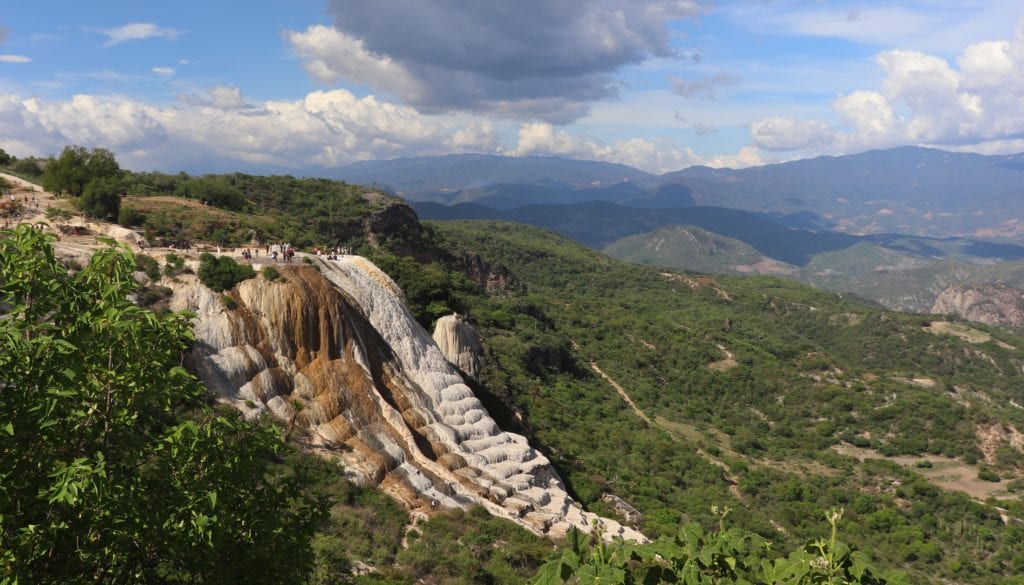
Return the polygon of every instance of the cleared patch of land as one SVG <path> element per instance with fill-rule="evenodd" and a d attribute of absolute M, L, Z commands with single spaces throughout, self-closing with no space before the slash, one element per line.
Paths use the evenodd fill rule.
<path fill-rule="evenodd" d="M 717 344 L 718 349 L 723 352 L 725 358 L 708 364 L 707 368 L 713 371 L 725 371 L 733 368 L 739 365 L 733 353 L 729 351 L 726 347 L 720 344 Z"/>
<path fill-rule="evenodd" d="M 977 344 L 985 343 L 994 341 L 997 345 L 1005 349 L 1012 350 L 1016 348 L 1004 342 L 995 339 L 986 332 L 965 325 L 943 321 L 933 321 L 930 325 L 923 328 L 924 330 L 934 334 L 944 334 L 956 336 L 970 343 Z"/>
<path fill-rule="evenodd" d="M 950 491 L 960 491 L 978 500 L 985 500 L 989 498 L 1009 499 L 1017 497 L 1006 490 L 1008 481 L 991 482 L 978 479 L 978 468 L 958 460 L 946 457 L 931 455 L 917 457 L 909 456 L 886 457 L 874 449 L 862 448 L 847 444 L 841 444 L 833 447 L 840 454 L 854 457 L 861 461 L 868 459 L 884 459 L 912 469 L 937 486 Z M 931 467 L 918 467 L 924 461 L 930 462 Z"/>

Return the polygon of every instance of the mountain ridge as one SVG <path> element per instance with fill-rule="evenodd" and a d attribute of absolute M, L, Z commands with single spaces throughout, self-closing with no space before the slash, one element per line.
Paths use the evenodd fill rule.
<path fill-rule="evenodd" d="M 391 185 L 395 191 L 411 201 L 433 201 L 447 204 L 476 201 L 506 210 L 523 204 L 580 202 L 592 199 L 648 208 L 670 208 L 688 205 L 726 207 L 755 212 L 814 215 L 818 225 L 852 234 L 893 233 L 937 237 L 952 235 L 1024 242 L 1024 231 L 1005 222 L 1006 217 L 1024 217 L 1024 204 L 1018 195 L 1024 188 L 1024 154 L 990 155 L 951 152 L 921 147 L 901 147 L 839 156 L 825 156 L 740 169 L 696 167 L 655 175 L 617 164 L 549 157 L 516 158 L 493 155 L 453 155 L 361 163 L 347 172 L 341 168 L 333 175 L 352 181 Z M 531 165 L 539 165 L 544 171 L 531 170 Z M 494 170 L 501 167 L 500 179 Z"/>

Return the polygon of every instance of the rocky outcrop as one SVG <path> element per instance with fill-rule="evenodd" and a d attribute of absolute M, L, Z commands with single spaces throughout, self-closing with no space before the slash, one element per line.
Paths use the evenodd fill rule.
<path fill-rule="evenodd" d="M 442 317 L 437 321 L 432 338 L 444 356 L 454 365 L 473 379 L 478 379 L 481 364 L 482 346 L 480 335 L 476 325 L 464 317 L 457 314 Z"/>
<path fill-rule="evenodd" d="M 937 314 L 954 315 L 973 322 L 1013 329 L 1024 329 L 1024 291 L 1001 284 L 983 283 L 952 286 L 941 292 L 932 307 L 931 312 Z"/>
<path fill-rule="evenodd" d="M 519 288 L 523 285 L 508 268 L 501 264 L 493 264 L 486 261 L 476 254 L 461 252 L 450 257 L 447 263 L 469 279 L 477 283 L 489 294 L 506 290 Z"/>
<path fill-rule="evenodd" d="M 419 220 L 414 210 L 402 200 L 375 192 L 370 192 L 363 195 L 365 201 L 376 208 L 363 221 L 363 230 L 371 247 L 378 247 L 386 241 L 389 247 L 404 254 L 418 255 L 423 253 L 425 246 L 421 239 Z"/>
<path fill-rule="evenodd" d="M 306 266 L 278 267 L 285 279 L 272 282 L 260 277 L 242 282 L 231 293 L 233 309 L 225 307 L 222 297 L 188 277 L 175 284 L 173 308 L 196 312 L 196 344 L 188 365 L 215 392 L 252 417 L 268 411 L 287 421 L 308 446 L 340 461 L 352 480 L 377 485 L 412 508 L 485 506 L 492 513 L 509 518 L 538 533 L 560 536 L 573 526 L 588 532 L 597 518 L 574 503 L 548 459 L 531 447 L 523 436 L 502 431 L 425 330 L 410 315 L 397 284 L 364 258 L 348 257 L 338 261 L 315 260 L 316 269 Z M 606 535 L 643 541 L 643 535 L 612 520 L 602 520 Z"/>

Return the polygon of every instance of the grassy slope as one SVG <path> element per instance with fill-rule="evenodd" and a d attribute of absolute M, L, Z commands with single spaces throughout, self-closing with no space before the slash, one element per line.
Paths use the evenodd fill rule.
<path fill-rule="evenodd" d="M 1024 429 L 1024 415 L 1008 401 L 1023 402 L 1024 339 L 989 331 L 1013 349 L 927 332 L 925 318 L 877 310 L 798 284 L 776 279 L 676 274 L 618 262 L 555 235 L 521 225 L 489 222 L 440 222 L 432 225 L 450 241 L 510 267 L 527 285 L 529 293 L 481 301 L 473 309 L 486 335 L 488 354 L 483 386 L 521 414 L 529 433 L 554 460 L 584 503 L 601 511 L 599 491 L 613 491 L 644 511 L 646 531 L 668 530 L 678 515 L 707 521 L 708 504 L 729 502 L 738 507 L 741 524 L 778 540 L 820 534 L 820 513 L 831 506 L 846 506 L 848 539 L 869 550 L 886 565 L 908 567 L 922 582 L 940 573 L 972 583 L 1002 582 L 1024 559 L 1009 543 L 1024 539 L 1019 526 L 1003 527 L 994 508 L 941 489 L 897 464 L 840 457 L 831 447 L 843 438 L 891 455 L 937 453 L 972 461 L 980 457 L 976 429 L 994 421 Z M 657 423 L 651 426 L 638 417 L 609 383 L 588 367 L 591 360 L 627 391 L 638 408 Z M 735 367 L 712 367 L 728 354 L 734 355 Z M 729 491 L 728 479 L 738 482 L 738 501 Z M 1021 516 L 1020 503 L 1010 500 L 1012 515 Z M 1020 475 L 1010 461 L 1002 474 Z"/>

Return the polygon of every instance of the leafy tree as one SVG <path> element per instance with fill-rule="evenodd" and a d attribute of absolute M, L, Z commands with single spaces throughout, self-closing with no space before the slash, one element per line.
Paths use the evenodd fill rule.
<path fill-rule="evenodd" d="M 128 251 L 110 247 L 95 254 L 89 264 L 73 274 L 56 261 L 49 236 L 25 227 L 0 233 L 0 406 L 0 583 L 288 583 L 303 582 L 312 565 L 311 534 L 323 517 L 325 503 L 304 491 L 302 474 L 274 472 L 269 462 L 281 448 L 280 432 L 270 427 L 251 425 L 204 406 L 204 387 L 179 365 L 190 333 L 188 314 L 155 314 L 135 306 L 128 299 L 135 286 L 131 277 L 136 264 Z"/>
<path fill-rule="evenodd" d="M 76 196 L 81 196 L 90 182 L 97 179 L 120 180 L 121 170 L 113 154 L 109 149 L 99 148 L 89 149 L 79 146 L 67 146 L 56 159 L 51 158 L 48 162 L 43 175 L 43 188 L 51 192 Z"/>
<path fill-rule="evenodd" d="M 113 219 L 119 217 L 120 205 L 120 182 L 116 178 L 107 177 L 105 178 L 94 178 L 86 184 L 83 194 L 78 199 L 77 206 L 88 215 L 103 219 Z"/>
<path fill-rule="evenodd" d="M 15 161 L 10 164 L 10 169 L 15 173 L 22 176 L 34 179 L 40 178 L 43 174 L 43 170 L 38 160 L 34 158 L 23 158 Z"/>
<path fill-rule="evenodd" d="M 231 258 L 226 256 L 218 257 L 209 253 L 205 253 L 200 256 L 200 267 L 198 273 L 200 280 L 204 285 L 217 292 L 233 288 L 238 282 L 254 277 L 255 273 L 251 265 L 240 265 Z"/>
<path fill-rule="evenodd" d="M 16 158 L 8 153 L 2 149 L 0 149 L 0 165 L 5 166 L 9 165 L 17 160 Z"/>
<path fill-rule="evenodd" d="M 214 206 L 238 211 L 244 209 L 248 204 L 247 199 L 239 190 L 228 183 L 222 177 L 212 176 L 190 179 L 179 184 L 175 190 L 175 195 L 200 200 Z"/>

